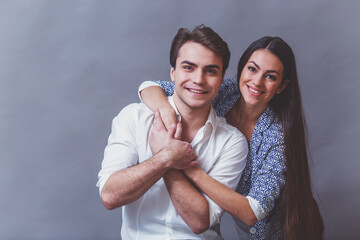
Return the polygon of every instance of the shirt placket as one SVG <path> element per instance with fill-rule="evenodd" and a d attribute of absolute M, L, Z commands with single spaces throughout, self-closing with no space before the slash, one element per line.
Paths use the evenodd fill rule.
<path fill-rule="evenodd" d="M 166 227 L 166 231 L 167 239 L 169 239 L 170 240 L 173 234 L 173 230 L 172 221 L 174 212 L 173 212 L 171 208 L 172 208 L 172 204 L 170 202 L 166 216 L 166 223 L 165 221 Z"/>

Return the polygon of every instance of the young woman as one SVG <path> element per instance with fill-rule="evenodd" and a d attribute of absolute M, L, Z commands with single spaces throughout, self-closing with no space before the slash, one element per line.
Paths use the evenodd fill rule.
<path fill-rule="evenodd" d="M 241 57 L 238 66 L 237 80 L 233 79 L 225 80 L 213 105 L 218 115 L 224 116 L 230 124 L 238 128 L 247 138 L 249 145 L 248 161 L 236 191 L 231 190 L 208 176 L 205 172 L 198 168 L 186 169 L 185 173 L 194 184 L 222 208 L 233 216 L 236 224 L 239 239 L 288 239 L 292 240 L 301 239 L 323 239 L 324 226 L 318 206 L 313 196 L 309 172 L 305 126 L 294 54 L 288 44 L 278 37 L 264 37 L 251 44 Z M 152 109 L 158 108 L 166 126 L 174 122 L 173 109 L 167 105 L 164 94 L 159 94 L 159 87 L 150 87 L 142 90 L 141 95 L 144 102 Z M 172 95 L 173 87 L 171 82 L 158 82 L 168 95 Z"/>

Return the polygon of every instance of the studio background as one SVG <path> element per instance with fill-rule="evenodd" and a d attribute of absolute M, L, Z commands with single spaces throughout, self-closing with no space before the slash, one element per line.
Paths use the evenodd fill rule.
<path fill-rule="evenodd" d="M 232 55 L 227 77 L 235 76 L 237 63 L 242 53 L 251 42 L 265 35 L 280 36 L 291 45 L 295 53 L 304 106 L 308 125 L 313 187 L 325 222 L 326 239 L 359 239 L 360 231 L 358 226 L 360 194 L 358 190 L 360 181 L 359 140 L 360 133 L 359 82 L 360 52 L 359 48 L 360 30 L 359 0 L 313 0 L 291 1 L 286 0 L 230 1 L 195 1 L 155 0 L 151 1 L 79 0 L 52 1 L 48 0 L 0 0 L 0 193 L 0 239 L 120 239 L 121 210 L 108 211 L 103 207 L 95 184 L 113 119 L 123 107 L 132 102 L 138 102 L 137 89 L 142 81 L 154 79 L 168 80 L 170 68 L 168 58 L 171 40 L 179 27 L 192 28 L 202 22 L 217 31 L 229 45 Z M 222 231 L 225 239 L 235 239 L 234 229 L 230 216 L 225 214 L 222 224 Z"/>

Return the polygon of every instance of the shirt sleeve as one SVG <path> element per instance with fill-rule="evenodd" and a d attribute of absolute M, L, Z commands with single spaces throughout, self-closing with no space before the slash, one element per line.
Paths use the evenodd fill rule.
<path fill-rule="evenodd" d="M 209 177 L 210 176 L 219 182 L 235 190 L 239 182 L 242 172 L 245 167 L 246 163 L 246 159 L 248 151 L 248 147 L 247 142 L 244 136 L 236 129 L 237 134 L 229 138 L 224 147 L 220 157 L 213 166 L 208 173 Z M 220 207 L 208 197 L 205 195 L 209 203 L 210 215 L 210 223 L 211 225 L 219 223 L 224 210 Z"/>
<path fill-rule="evenodd" d="M 271 148 L 263 161 L 262 167 L 259 169 L 252 182 L 252 186 L 248 195 L 250 197 L 257 201 L 261 208 L 260 213 L 258 210 L 256 215 L 259 220 L 263 219 L 273 208 L 276 200 L 280 197 L 280 192 L 285 183 L 285 173 L 286 169 L 284 151 L 284 147 L 282 143 Z M 256 208 L 252 210 L 256 213 Z"/>
<path fill-rule="evenodd" d="M 246 196 L 246 197 L 248 200 L 249 204 L 255 215 L 258 221 L 259 221 L 265 217 L 266 215 L 265 211 L 263 209 L 258 201 L 253 198 L 249 196 Z"/>
<path fill-rule="evenodd" d="M 136 134 L 135 129 L 135 121 L 133 121 L 132 114 L 136 105 L 137 104 L 133 104 L 126 107 L 113 119 L 112 124 L 111 133 L 108 139 L 108 143 L 105 149 L 104 153 L 104 157 L 101 165 L 101 169 L 98 174 L 98 178 L 97 187 L 99 187 L 99 191 L 100 195 L 103 188 L 106 182 L 111 175 L 116 172 L 123 169 L 136 165 L 138 162 L 138 156 L 136 140 L 135 138 Z"/>

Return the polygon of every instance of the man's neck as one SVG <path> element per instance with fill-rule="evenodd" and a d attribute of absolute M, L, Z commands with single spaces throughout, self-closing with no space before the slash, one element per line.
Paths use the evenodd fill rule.
<path fill-rule="evenodd" d="M 178 111 L 181 116 L 182 130 L 182 140 L 184 141 L 191 142 L 200 128 L 204 126 L 208 118 L 209 113 L 211 108 L 211 105 L 199 108 L 192 108 L 184 104 L 177 98 L 175 94 L 174 95 L 173 99 L 176 107 Z"/>

